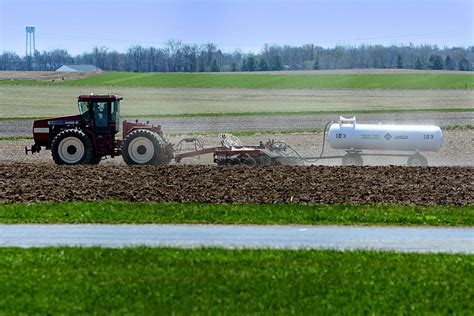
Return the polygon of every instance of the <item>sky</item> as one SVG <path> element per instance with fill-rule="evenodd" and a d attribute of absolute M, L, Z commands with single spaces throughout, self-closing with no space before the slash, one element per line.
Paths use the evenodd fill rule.
<path fill-rule="evenodd" d="M 36 26 L 36 49 L 40 51 L 61 48 L 72 54 L 79 54 L 90 50 L 95 46 L 104 46 L 123 53 L 131 45 L 162 47 L 170 39 L 195 44 L 215 43 L 225 53 L 239 49 L 243 52 L 259 52 L 265 44 L 294 45 L 313 44 L 325 47 L 340 45 L 357 46 L 361 44 L 436 44 L 441 47 L 464 46 L 474 46 L 474 0 L 277 0 L 82 0 L 0 0 L 0 52 L 11 51 L 25 55 L 25 25 Z"/>

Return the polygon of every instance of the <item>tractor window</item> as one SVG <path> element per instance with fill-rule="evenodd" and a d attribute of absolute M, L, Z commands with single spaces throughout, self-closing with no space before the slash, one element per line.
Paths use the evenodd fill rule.
<path fill-rule="evenodd" d="M 78 104 L 78 106 L 82 121 L 83 121 L 83 124 L 88 125 L 90 121 L 89 104 L 89 102 L 85 101 L 79 101 Z"/>
<path fill-rule="evenodd" d="M 119 118 L 119 102 L 118 100 L 111 103 L 111 120 L 114 121 L 118 122 Z"/>
<path fill-rule="evenodd" d="M 104 128 L 108 127 L 108 102 L 94 102 L 93 105 L 95 124 L 97 128 Z"/>

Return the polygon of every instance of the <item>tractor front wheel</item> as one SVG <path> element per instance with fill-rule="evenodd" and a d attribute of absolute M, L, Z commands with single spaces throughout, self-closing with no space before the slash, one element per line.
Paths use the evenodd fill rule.
<path fill-rule="evenodd" d="M 93 148 L 92 143 L 88 136 L 81 131 L 73 129 L 61 131 L 53 140 L 51 146 L 52 157 L 56 164 L 61 165 L 89 164 L 93 156 Z"/>
<path fill-rule="evenodd" d="M 122 149 L 122 155 L 125 162 L 129 165 L 148 165 L 157 164 L 161 161 L 161 157 L 163 154 L 160 142 L 157 134 L 149 130 L 143 129 L 139 129 L 129 133 L 124 139 Z"/>

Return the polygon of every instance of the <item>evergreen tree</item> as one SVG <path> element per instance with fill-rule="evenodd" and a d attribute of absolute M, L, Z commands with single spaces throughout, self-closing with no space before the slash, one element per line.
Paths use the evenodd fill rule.
<path fill-rule="evenodd" d="M 211 66 L 211 72 L 219 72 L 220 70 L 219 66 L 218 66 L 216 58 L 215 60 L 214 58 Z"/>
<path fill-rule="evenodd" d="M 429 59 L 430 66 L 430 69 L 435 70 L 443 70 L 444 68 L 444 64 L 441 56 L 439 55 L 431 55 Z"/>
<path fill-rule="evenodd" d="M 469 61 L 465 58 L 462 58 L 459 63 L 459 70 L 464 71 L 469 71 L 470 69 Z"/>
<path fill-rule="evenodd" d="M 267 61 L 263 58 L 261 59 L 260 60 L 260 61 L 258 65 L 258 71 L 268 71 L 269 69 L 269 67 Z"/>
<path fill-rule="evenodd" d="M 415 69 L 422 70 L 420 69 L 424 69 L 424 67 L 423 63 L 420 59 L 419 57 L 418 57 L 415 64 Z"/>
<path fill-rule="evenodd" d="M 454 70 L 456 66 L 454 61 L 450 55 L 448 55 L 445 60 L 445 69 L 448 70 Z"/>
<path fill-rule="evenodd" d="M 233 63 L 232 63 L 231 67 L 231 71 L 234 72 L 236 72 L 238 70 L 237 65 L 235 62 Z"/>
<path fill-rule="evenodd" d="M 403 59 L 401 55 L 398 55 L 397 60 L 397 66 L 395 66 L 399 69 L 403 69 L 404 68 Z"/>
<path fill-rule="evenodd" d="M 198 72 L 205 72 L 205 68 L 204 63 L 202 60 L 199 64 L 198 68 Z"/>
<path fill-rule="evenodd" d="M 282 59 L 280 55 L 276 55 L 273 57 L 272 66 L 272 70 L 277 71 L 283 70 L 284 68 L 282 63 Z"/>
<path fill-rule="evenodd" d="M 312 65 L 313 70 L 318 70 L 320 69 L 319 60 L 319 56 L 316 56 L 315 61 L 314 59 L 313 67 Z"/>
<path fill-rule="evenodd" d="M 248 58 L 244 60 L 241 70 L 244 71 L 255 71 L 256 69 L 256 64 L 255 59 L 253 56 L 249 56 Z"/>

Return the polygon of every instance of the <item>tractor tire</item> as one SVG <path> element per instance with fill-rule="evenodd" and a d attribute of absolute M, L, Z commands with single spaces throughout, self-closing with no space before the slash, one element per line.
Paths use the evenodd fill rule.
<path fill-rule="evenodd" d="M 157 134 L 149 130 L 143 129 L 139 129 L 129 133 L 124 139 L 122 149 L 122 155 L 125 162 L 129 165 L 153 165 L 162 163 L 163 159 L 163 151 Z"/>
<path fill-rule="evenodd" d="M 81 131 L 73 129 L 61 131 L 53 140 L 51 146 L 52 157 L 56 164 L 61 165 L 68 165 L 89 164 L 93 156 L 94 152 L 92 143 L 88 136 Z"/>
<path fill-rule="evenodd" d="M 407 164 L 409 166 L 426 166 L 428 165 L 428 161 L 427 158 L 420 154 L 414 154 L 408 157 Z"/>
<path fill-rule="evenodd" d="M 358 154 L 354 153 L 348 153 L 342 157 L 342 165 L 345 166 L 361 166 L 363 165 L 363 161 L 362 157 Z"/>

